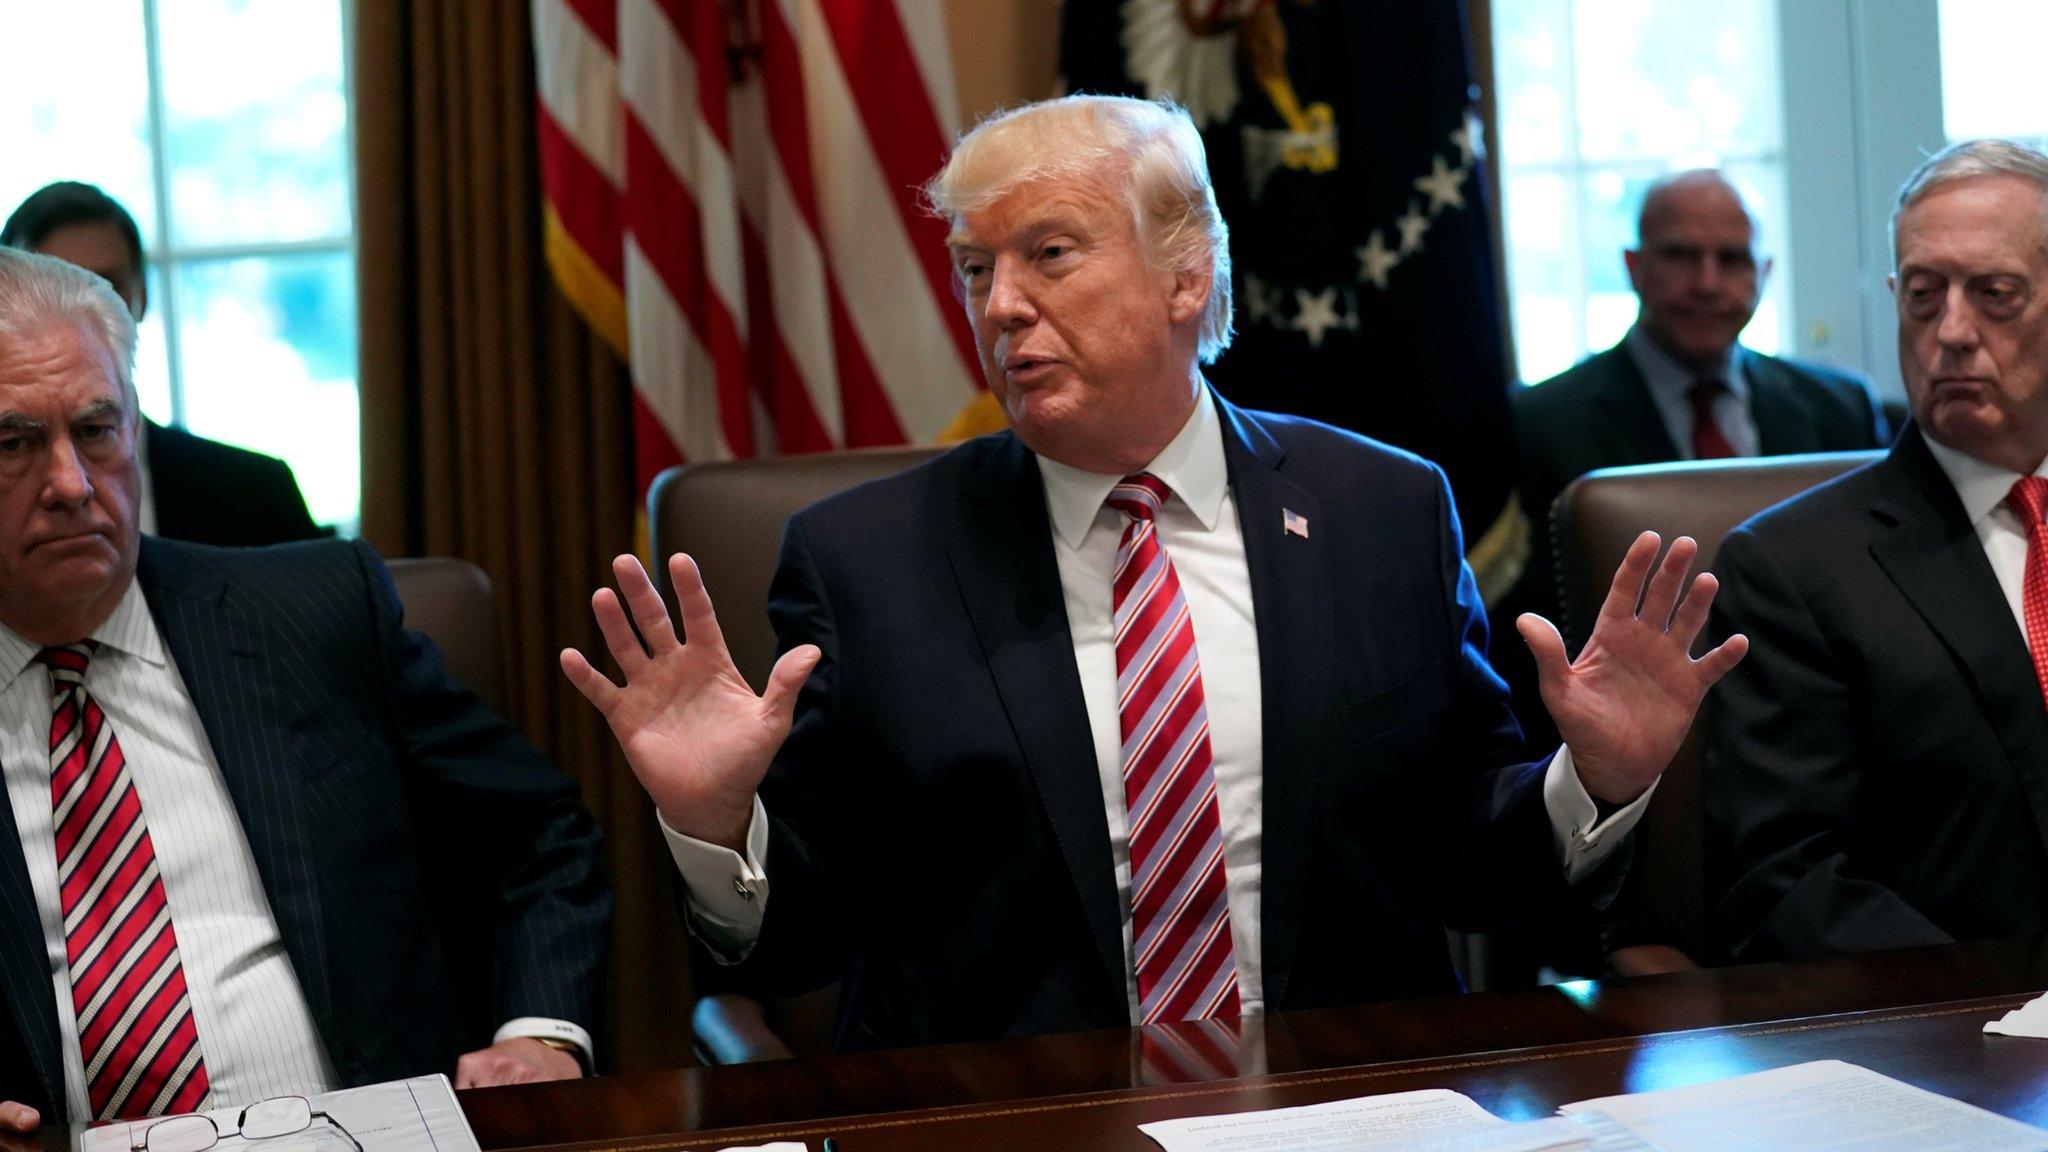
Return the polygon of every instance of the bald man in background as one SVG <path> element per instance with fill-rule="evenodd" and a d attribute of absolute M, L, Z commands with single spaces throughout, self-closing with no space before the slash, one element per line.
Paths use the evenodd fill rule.
<path fill-rule="evenodd" d="M 1851 370 L 1766 355 L 1741 346 L 1738 338 L 1756 311 L 1772 262 L 1759 245 L 1756 219 L 1737 189 L 1718 171 L 1701 169 L 1666 175 L 1645 194 L 1638 221 L 1638 246 L 1622 253 L 1640 306 L 1637 321 L 1618 345 L 1512 397 L 1522 504 L 1534 527 L 1532 562 L 1520 585 L 1493 613 L 1497 627 L 1527 610 L 1558 618 L 1549 521 L 1550 505 L 1575 478 L 1598 468 L 1700 459 L 1881 448 L 1890 442 L 1889 429 L 1866 377 Z M 1494 659 L 1515 690 L 1516 710 L 1533 742 L 1548 740 L 1548 719 L 1535 692 L 1534 668 L 1516 645 L 1500 645 Z"/>

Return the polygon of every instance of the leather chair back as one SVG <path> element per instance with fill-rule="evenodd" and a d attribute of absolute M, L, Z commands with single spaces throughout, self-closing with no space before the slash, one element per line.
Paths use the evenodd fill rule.
<path fill-rule="evenodd" d="M 406 627 L 422 632 L 442 650 L 450 676 L 474 691 L 492 710 L 504 715 L 506 703 L 500 634 L 491 580 L 477 565 L 453 557 L 396 558 L 387 562 L 404 611 Z"/>
<path fill-rule="evenodd" d="M 1595 471 L 1570 484 L 1551 510 L 1563 620 L 1559 622 L 1574 655 L 1583 646 L 1627 546 L 1645 529 L 1657 531 L 1667 543 L 1679 535 L 1691 535 L 1701 546 L 1696 568 L 1711 568 L 1719 544 L 1729 531 L 1759 512 L 1883 455 L 1874 451 L 1651 465 Z M 1613 909 L 1613 942 L 1624 949 L 1648 944 L 1674 947 L 1698 964 L 1719 960 L 1701 857 L 1703 816 L 1701 766 L 1707 717 L 1705 707 L 1663 778 L 1640 825 L 1629 878 Z M 1618 970 L 1628 971 L 1627 957 L 1611 956 Z"/>
<path fill-rule="evenodd" d="M 758 692 L 773 665 L 775 639 L 765 610 L 787 518 L 803 507 L 857 485 L 890 476 L 943 453 L 946 447 L 917 446 L 686 465 L 659 475 L 649 497 L 651 567 L 665 600 L 673 604 L 665 558 L 680 551 L 696 558 L 736 668 Z M 699 999 L 692 1021 L 699 1057 L 710 1063 L 727 1064 L 826 1052 L 839 997 L 836 986 L 801 996 L 758 1000 L 723 988 L 719 966 L 701 960 L 694 965 Z"/>
<path fill-rule="evenodd" d="M 864 482 L 888 477 L 945 452 L 947 447 L 913 446 L 685 465 L 665 471 L 655 481 L 649 499 L 651 568 L 665 599 L 672 599 L 665 558 L 680 551 L 696 558 L 736 668 L 759 692 L 773 663 L 775 640 L 766 615 L 767 593 L 779 554 L 784 524 L 793 512 Z"/>

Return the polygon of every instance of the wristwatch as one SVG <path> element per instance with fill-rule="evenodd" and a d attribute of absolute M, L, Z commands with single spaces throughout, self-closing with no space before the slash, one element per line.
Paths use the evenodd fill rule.
<path fill-rule="evenodd" d="M 575 1059 L 583 1075 L 588 1076 L 593 1074 L 590 1059 L 581 1046 L 568 1040 L 553 1037 L 535 1036 L 531 1038 L 548 1047 L 567 1053 Z"/>

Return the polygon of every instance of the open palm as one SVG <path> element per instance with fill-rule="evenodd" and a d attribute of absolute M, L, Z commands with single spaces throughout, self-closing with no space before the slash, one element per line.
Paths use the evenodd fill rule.
<path fill-rule="evenodd" d="M 680 553 L 670 558 L 669 571 L 688 643 L 678 639 L 663 602 L 637 559 L 623 554 L 612 563 L 620 591 L 602 588 L 593 595 L 593 610 L 607 647 L 626 681 L 621 687 L 596 670 L 579 651 L 565 648 L 560 657 L 564 673 L 605 718 L 635 774 L 670 827 L 683 834 L 739 849 L 751 817 L 754 793 L 791 726 L 796 694 L 821 656 L 812 644 L 792 649 L 776 663 L 764 692 L 757 696 L 733 664 L 695 561 Z"/>
<path fill-rule="evenodd" d="M 1705 623 L 1718 586 L 1712 574 L 1700 572 L 1682 598 L 1686 575 L 1698 548 L 1690 537 L 1677 538 L 1660 564 L 1656 562 L 1661 540 L 1647 531 L 1636 539 L 1618 568 L 1591 635 L 1576 661 L 1568 660 L 1561 637 L 1552 623 L 1532 613 L 1519 618 L 1517 626 L 1536 658 L 1542 698 L 1590 795 L 1617 805 L 1634 799 L 1652 784 L 1674 756 L 1707 691 L 1743 658 L 1749 642 L 1739 633 L 1696 660 L 1689 652 Z"/>

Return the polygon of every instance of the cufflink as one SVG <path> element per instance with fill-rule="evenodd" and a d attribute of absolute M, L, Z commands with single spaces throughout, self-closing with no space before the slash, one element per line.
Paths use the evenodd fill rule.
<path fill-rule="evenodd" d="M 741 877 L 735 876 L 733 882 L 734 888 L 741 901 L 752 902 L 756 895 Z"/>

